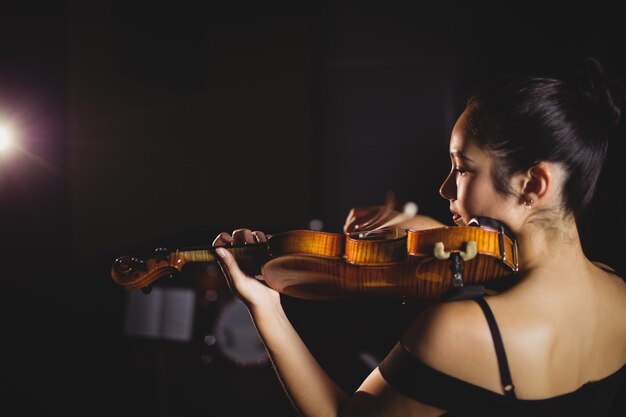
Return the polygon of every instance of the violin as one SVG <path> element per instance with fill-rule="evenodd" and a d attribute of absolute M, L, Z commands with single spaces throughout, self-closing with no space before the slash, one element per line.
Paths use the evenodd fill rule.
<path fill-rule="evenodd" d="M 403 302 L 414 301 L 423 303 L 480 296 L 486 292 L 497 293 L 514 282 L 518 268 L 518 251 L 516 239 L 505 226 L 490 218 L 475 218 L 466 226 L 446 226 L 423 230 L 402 229 L 394 227 L 386 227 L 368 232 L 350 232 L 336 233 L 308 230 L 296 230 L 281 232 L 270 236 L 265 243 L 222 246 L 236 258 L 242 271 L 251 276 L 262 274 L 267 285 L 284 295 L 307 300 L 342 300 L 369 297 L 397 298 Z M 194 262 L 220 262 L 215 246 L 173 249 L 158 248 L 147 260 L 123 255 L 116 259 L 111 270 L 113 281 L 129 290 L 144 289 L 160 278 L 181 272 L 185 265 Z"/>

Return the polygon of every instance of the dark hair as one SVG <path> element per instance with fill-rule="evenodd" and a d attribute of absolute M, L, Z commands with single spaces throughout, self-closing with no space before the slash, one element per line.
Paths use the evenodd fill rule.
<path fill-rule="evenodd" d="M 607 79 L 599 63 L 592 59 L 586 59 L 572 77 L 540 76 L 503 76 L 476 88 L 467 101 L 467 134 L 477 140 L 480 146 L 492 154 L 496 160 L 493 176 L 497 190 L 504 194 L 511 193 L 507 183 L 513 174 L 524 172 L 540 161 L 558 162 L 563 165 L 568 175 L 563 188 L 563 203 L 566 210 L 571 210 L 577 217 L 582 214 L 591 202 L 607 151 L 609 138 L 616 129 L 620 121 L 623 90 Z"/>

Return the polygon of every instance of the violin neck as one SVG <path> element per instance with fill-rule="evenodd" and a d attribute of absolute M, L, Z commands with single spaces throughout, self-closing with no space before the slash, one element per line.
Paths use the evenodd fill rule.
<path fill-rule="evenodd" d="M 214 262 L 218 259 L 215 253 L 213 248 L 196 248 L 192 249 L 182 249 L 176 250 L 173 254 L 175 259 L 183 261 L 184 263 L 193 262 Z"/>
<path fill-rule="evenodd" d="M 190 248 L 178 249 L 172 253 L 173 257 L 183 263 L 194 262 L 217 262 L 219 258 L 215 251 L 216 247 L 197 247 L 195 248 Z M 243 245 L 223 246 L 223 248 L 229 251 L 238 261 L 244 259 L 265 259 L 268 255 L 268 249 L 266 244 L 250 244 L 248 245 Z"/>

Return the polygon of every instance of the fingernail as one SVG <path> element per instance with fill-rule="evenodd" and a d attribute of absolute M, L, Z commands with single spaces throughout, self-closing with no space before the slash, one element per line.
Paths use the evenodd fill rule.
<path fill-rule="evenodd" d="M 218 248 L 217 247 L 216 252 L 221 258 L 224 258 L 226 253 L 226 250 L 222 248 Z"/>

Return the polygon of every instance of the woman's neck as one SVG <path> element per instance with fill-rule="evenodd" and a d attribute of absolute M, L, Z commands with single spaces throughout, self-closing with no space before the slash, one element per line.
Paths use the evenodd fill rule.
<path fill-rule="evenodd" d="M 566 269 L 578 270 L 589 263 L 583 251 L 578 230 L 574 218 L 571 216 L 565 219 L 554 221 L 549 224 L 527 224 L 522 231 L 517 233 L 520 259 L 519 263 L 522 274 L 527 275 L 532 272 L 540 270 L 555 269 L 562 271 Z"/>

